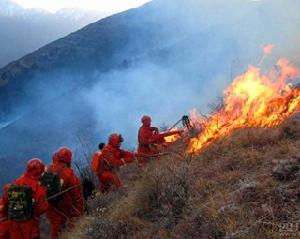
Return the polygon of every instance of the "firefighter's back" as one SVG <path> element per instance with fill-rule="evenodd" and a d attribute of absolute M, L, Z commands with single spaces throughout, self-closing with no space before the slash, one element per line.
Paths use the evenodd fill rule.
<path fill-rule="evenodd" d="M 9 217 L 12 217 L 12 229 L 10 233 L 11 238 L 25 238 L 31 239 L 39 237 L 39 216 L 46 211 L 48 206 L 46 202 L 46 189 L 39 185 L 38 179 L 37 181 L 25 176 L 22 176 L 14 182 L 8 190 L 9 198 L 9 207 L 8 209 Z M 14 198 L 18 194 L 21 196 L 20 200 L 26 203 L 21 206 L 19 201 L 13 202 Z M 17 208 L 15 207 L 20 206 L 20 211 L 13 210 L 13 207 Z"/>
<path fill-rule="evenodd" d="M 4 213 L 7 218 L 7 221 L 9 225 L 9 238 L 35 239 L 39 237 L 39 219 L 42 214 L 45 213 L 48 208 L 48 204 L 46 200 L 46 187 L 39 185 L 39 180 L 44 170 L 44 164 L 38 159 L 28 160 L 26 173 L 12 183 L 6 186 L 4 192 L 2 199 L 2 204 L 4 209 Z"/>

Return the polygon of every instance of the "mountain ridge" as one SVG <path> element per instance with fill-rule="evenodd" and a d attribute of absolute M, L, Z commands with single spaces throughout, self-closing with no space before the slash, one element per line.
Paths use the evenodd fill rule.
<path fill-rule="evenodd" d="M 109 14 L 95 11 L 85 11 L 77 9 L 64 9 L 54 14 L 42 9 L 26 9 L 11 1 L 7 0 L 1 0 L 0 5 L 0 30 L 1 46 L 3 51 L 0 57 L 0 66 L 4 66 L 13 60 L 16 60 L 25 55 L 60 37 L 62 37 L 88 24 L 108 15 Z"/>

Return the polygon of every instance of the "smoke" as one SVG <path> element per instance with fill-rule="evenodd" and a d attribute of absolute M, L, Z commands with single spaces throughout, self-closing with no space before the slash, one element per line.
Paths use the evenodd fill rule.
<path fill-rule="evenodd" d="M 105 132 L 104 136 L 115 131 L 124 134 L 126 145 L 132 147 L 136 146 L 137 137 L 137 133 L 142 115 L 147 114 L 153 116 L 153 123 L 159 126 L 170 125 L 182 117 L 181 116 L 188 113 L 191 108 L 201 105 L 201 94 L 202 90 L 200 85 L 191 86 L 193 82 L 190 82 L 178 72 L 174 69 L 168 69 L 152 64 L 144 64 L 126 70 L 116 71 L 107 74 L 96 76 L 106 80 L 95 84 L 85 98 L 94 108 L 97 115 L 99 132 Z"/>
<path fill-rule="evenodd" d="M 157 30 L 160 34 L 154 38 L 166 39 L 165 31 L 168 32 L 169 45 L 163 45 L 156 46 L 156 52 L 137 64 L 126 69 L 97 75 L 95 79 L 102 79 L 100 83 L 95 83 L 85 98 L 95 110 L 97 117 L 97 128 L 106 135 L 115 131 L 122 133 L 127 141 L 127 146 L 134 147 L 136 143 L 136 135 L 141 116 L 146 113 L 151 115 L 156 125 L 169 125 L 194 108 L 206 113 L 208 109 L 207 105 L 215 100 L 232 78 L 246 69 L 249 64 L 258 64 L 263 54 L 260 48 L 267 44 L 271 46 L 276 45 L 273 56 L 269 54 L 266 64 L 275 64 L 277 58 L 287 55 L 297 59 L 299 48 L 296 43 L 299 34 L 296 29 L 300 21 L 294 6 L 300 6 L 298 1 L 262 1 L 258 2 L 246 1 L 184 1 L 166 1 L 155 1 L 155 17 L 167 25 L 169 29 Z M 147 42 L 148 39 L 143 39 L 143 34 L 129 40 L 128 44 L 130 49 L 138 42 Z M 143 53 L 151 52 L 146 46 Z M 164 48 L 165 52 L 160 52 L 159 47 Z M 131 51 L 127 49 L 124 54 Z"/>
<path fill-rule="evenodd" d="M 26 84 L 22 102 L 10 110 L 11 114 L 6 116 L 7 122 L 18 118 L 16 122 L 0 131 L 0 158 L 6 159 L 2 163 L 17 161 L 12 164 L 12 171 L 19 173 L 24 169 L 22 162 L 32 157 L 40 157 L 49 163 L 53 151 L 63 145 L 71 146 L 78 157 L 82 157 L 82 142 L 86 143 L 92 152 L 100 141 L 106 142 L 108 135 L 113 132 L 120 132 L 125 138 L 124 147 L 131 149 L 136 147 L 141 115 L 148 114 L 152 116 L 154 124 L 158 126 L 171 125 L 194 108 L 203 113 L 208 113 L 208 104 L 214 102 L 233 77 L 245 71 L 249 64 L 257 64 L 262 56 L 261 46 L 272 43 L 276 46 L 272 54 L 265 59 L 262 66 L 274 65 L 279 57 L 286 56 L 299 63 L 299 33 L 300 17 L 298 13 L 300 2 L 296 0 L 249 1 L 233 0 L 227 1 L 189 0 L 185 1 L 173 0 L 157 0 L 141 8 L 118 15 L 106 21 L 105 28 L 99 24 L 99 29 L 110 31 L 109 26 L 121 25 L 116 29 L 122 31 L 122 45 L 112 42 L 107 49 L 97 49 L 96 55 L 102 57 L 101 62 L 109 61 L 103 69 L 72 71 L 66 69 L 59 72 L 55 69 L 46 75 L 38 75 Z M 2 171 L 0 181 L 7 181 L 10 177 Z M 114 36 L 120 36 L 115 32 L 109 32 Z M 84 44 L 77 49 L 86 49 Z M 93 39 L 93 44 L 97 45 L 97 39 Z M 77 58 L 79 67 L 82 60 Z M 86 61 L 82 63 L 83 67 L 87 65 Z M 95 24 L 93 30 L 97 29 Z"/>

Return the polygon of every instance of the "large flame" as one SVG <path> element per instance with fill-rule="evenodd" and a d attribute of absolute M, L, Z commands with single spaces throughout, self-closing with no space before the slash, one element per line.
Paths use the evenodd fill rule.
<path fill-rule="evenodd" d="M 224 95 L 223 103 L 219 109 L 208 118 L 201 116 L 195 112 L 190 116 L 196 125 L 200 125 L 202 131 L 198 137 L 192 138 L 189 143 L 188 152 L 192 154 L 198 154 L 207 146 L 211 143 L 232 133 L 235 129 L 251 127 L 273 127 L 278 125 L 295 112 L 300 103 L 300 88 L 289 86 L 289 81 L 300 77 L 300 70 L 293 64 L 286 59 L 280 59 L 274 69 L 265 74 L 257 67 L 249 66 L 248 71 L 244 74 L 235 78 L 232 84 L 225 90 Z"/>

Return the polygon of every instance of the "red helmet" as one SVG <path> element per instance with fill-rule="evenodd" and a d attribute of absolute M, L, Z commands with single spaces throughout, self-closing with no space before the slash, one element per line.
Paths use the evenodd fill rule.
<path fill-rule="evenodd" d="M 54 153 L 52 160 L 53 158 L 53 163 L 58 163 L 58 162 L 67 164 L 69 166 L 71 165 L 71 161 L 73 156 L 72 150 L 67 147 L 63 147 L 59 149 L 58 149 L 55 154 Z"/>
<path fill-rule="evenodd" d="M 39 178 L 43 174 L 45 167 L 43 163 L 40 159 L 36 158 L 35 158 L 33 159 L 32 159 L 27 162 L 26 173 L 32 176 Z"/>
<path fill-rule="evenodd" d="M 142 124 L 149 126 L 151 125 L 151 121 L 152 121 L 151 117 L 147 115 L 144 115 L 141 120 Z"/>
<path fill-rule="evenodd" d="M 121 134 L 114 133 L 110 135 L 109 138 L 109 144 L 113 146 L 114 147 L 119 147 L 122 142 L 123 142 L 123 138 Z"/>

